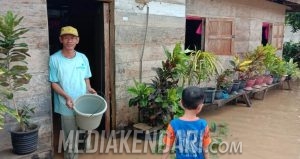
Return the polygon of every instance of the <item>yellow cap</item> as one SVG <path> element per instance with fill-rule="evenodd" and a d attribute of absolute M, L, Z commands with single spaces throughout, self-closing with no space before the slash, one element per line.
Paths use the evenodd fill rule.
<path fill-rule="evenodd" d="M 77 29 L 71 26 L 64 26 L 66 27 L 62 27 L 61 30 L 60 36 L 67 34 L 74 35 L 74 36 L 78 36 L 78 32 Z"/>

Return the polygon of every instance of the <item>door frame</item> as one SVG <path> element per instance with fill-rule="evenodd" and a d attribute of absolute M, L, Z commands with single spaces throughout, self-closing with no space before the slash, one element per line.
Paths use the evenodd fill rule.
<path fill-rule="evenodd" d="M 116 125 L 115 123 L 116 119 L 116 106 L 115 101 L 116 103 L 115 92 L 115 77 L 114 73 L 115 68 L 114 53 L 113 55 L 114 49 L 114 23 L 113 25 L 114 19 L 114 1 L 112 0 L 97 0 L 103 2 L 104 32 L 104 41 L 105 63 L 104 67 L 105 73 L 105 99 L 107 99 L 107 110 L 105 114 L 105 131 L 106 137 L 109 137 L 111 130 L 111 129 L 115 129 Z"/>

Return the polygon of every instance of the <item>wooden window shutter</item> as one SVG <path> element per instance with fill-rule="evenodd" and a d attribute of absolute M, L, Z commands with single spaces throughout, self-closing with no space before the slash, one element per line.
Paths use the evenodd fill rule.
<path fill-rule="evenodd" d="M 280 50 L 283 48 L 284 30 L 284 23 L 274 23 L 272 26 L 272 35 L 271 44 L 275 47 Z"/>
<path fill-rule="evenodd" d="M 205 29 L 205 50 L 208 51 L 212 52 L 218 55 L 233 55 L 234 53 L 234 40 L 235 30 L 234 23 L 233 19 L 229 18 L 206 18 Z"/>

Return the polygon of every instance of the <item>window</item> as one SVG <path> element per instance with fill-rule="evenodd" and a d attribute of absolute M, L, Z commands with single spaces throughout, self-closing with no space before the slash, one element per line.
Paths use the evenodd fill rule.
<path fill-rule="evenodd" d="M 185 49 L 198 50 L 203 50 L 204 48 L 204 40 L 202 39 L 204 36 L 204 30 L 203 26 L 204 22 L 204 19 L 200 17 L 188 16 L 186 19 L 186 27 L 185 44 Z"/>
<path fill-rule="evenodd" d="M 206 51 L 210 51 L 218 55 L 233 55 L 234 53 L 234 42 L 235 30 L 234 23 L 233 19 L 229 18 L 206 18 L 205 33 L 205 49 Z"/>
<path fill-rule="evenodd" d="M 281 50 L 283 47 L 284 30 L 284 24 L 282 23 L 274 23 L 272 26 L 272 37 L 271 44 L 279 50 Z"/>
<path fill-rule="evenodd" d="M 193 49 L 203 50 L 212 52 L 218 55 L 233 55 L 234 51 L 234 36 L 235 31 L 233 19 L 229 18 L 206 18 L 191 16 L 187 16 L 186 21 L 186 29 L 185 44 L 185 48 Z"/>

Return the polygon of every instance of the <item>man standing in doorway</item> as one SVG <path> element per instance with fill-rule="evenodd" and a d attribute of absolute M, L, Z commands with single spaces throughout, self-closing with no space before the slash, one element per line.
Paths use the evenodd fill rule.
<path fill-rule="evenodd" d="M 51 86 L 54 91 L 54 112 L 61 114 L 61 119 L 62 129 L 64 133 L 65 138 L 68 137 L 70 130 L 77 130 L 77 125 L 75 119 L 75 114 L 73 109 L 74 105 L 73 101 L 77 99 L 78 97 L 87 93 L 96 93 L 96 91 L 91 87 L 89 78 L 91 77 L 91 73 L 89 65 L 89 61 L 85 55 L 79 52 L 75 51 L 75 47 L 79 42 L 79 38 L 77 29 L 71 26 L 66 26 L 61 28 L 59 40 L 62 45 L 62 49 L 50 56 L 49 67 L 49 81 L 51 82 Z M 67 149 L 64 153 L 64 159 L 74 159 L 78 158 L 78 154 L 74 152 L 75 143 L 73 142 L 72 150 L 70 151 Z"/>

